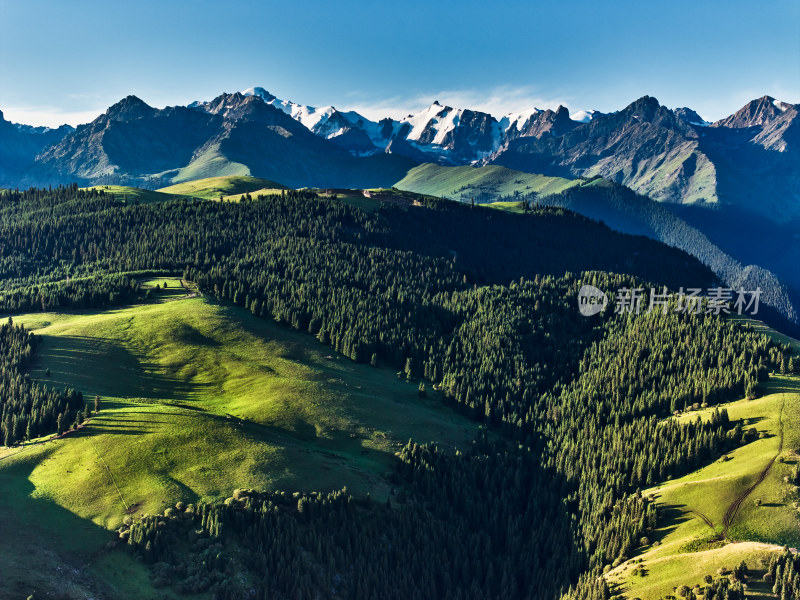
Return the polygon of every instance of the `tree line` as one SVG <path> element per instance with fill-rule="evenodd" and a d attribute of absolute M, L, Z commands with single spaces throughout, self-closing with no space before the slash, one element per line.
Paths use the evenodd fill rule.
<path fill-rule="evenodd" d="M 40 339 L 21 325 L 15 325 L 10 318 L 0 326 L 0 440 L 4 446 L 13 446 L 21 442 L 54 432 L 62 433 L 77 420 L 81 423 L 84 415 L 83 394 L 73 389 L 57 390 L 32 381 L 27 371 L 32 364 Z"/>

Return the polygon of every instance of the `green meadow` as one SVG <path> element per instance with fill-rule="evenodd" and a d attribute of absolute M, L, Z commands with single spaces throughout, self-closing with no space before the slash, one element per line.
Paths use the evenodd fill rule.
<path fill-rule="evenodd" d="M 137 202 L 144 203 L 159 202 L 174 199 L 175 195 L 158 191 L 147 190 L 136 187 L 116 185 L 97 185 L 85 189 L 94 189 L 101 190 L 107 194 L 112 194 L 117 200 L 125 200 L 129 202 Z"/>
<path fill-rule="evenodd" d="M 675 586 L 701 584 L 706 575 L 717 577 L 719 568 L 731 569 L 744 560 L 756 575 L 748 585 L 748 597 L 770 597 L 771 586 L 760 580 L 762 561 L 785 546 L 800 547 L 800 514 L 796 506 L 800 498 L 796 487 L 784 480 L 800 457 L 797 452 L 800 448 L 800 376 L 773 375 L 764 387 L 764 395 L 754 400 L 742 400 L 724 405 L 732 421 L 741 421 L 745 429 L 755 428 L 759 435 L 758 439 L 729 453 L 726 457 L 681 478 L 666 482 L 642 493 L 654 497 L 660 508 L 660 527 L 638 554 L 610 571 L 606 576 L 617 594 L 644 600 L 656 600 L 673 593 Z M 709 419 L 713 408 L 680 415 L 679 420 Z"/>
<path fill-rule="evenodd" d="M 201 179 L 176 184 L 162 189 L 158 191 L 168 195 L 187 196 L 208 199 L 228 198 L 234 196 L 238 199 L 240 195 L 248 193 L 254 195 L 276 190 L 289 189 L 279 183 L 259 178 L 241 175 L 224 176 Z"/>
<path fill-rule="evenodd" d="M 434 164 L 424 164 L 410 170 L 404 178 L 394 185 L 400 190 L 437 196 L 469 203 L 471 198 L 476 197 L 480 200 L 482 194 L 493 198 L 506 197 L 516 194 L 528 195 L 535 193 L 541 195 L 555 194 L 580 184 L 581 180 L 576 180 L 526 173 L 494 165 L 479 167 L 466 166 L 446 167 Z"/>
<path fill-rule="evenodd" d="M 409 439 L 438 442 L 446 448 L 467 447 L 476 432 L 476 425 L 453 413 L 435 396 L 420 397 L 416 384 L 400 380 L 393 371 L 356 364 L 336 354 L 308 334 L 292 332 L 235 306 L 228 306 L 183 289 L 178 279 L 161 277 L 142 282 L 153 290 L 151 303 L 108 310 L 20 315 L 13 320 L 35 330 L 43 339 L 31 375 L 48 385 L 81 389 L 90 403 L 100 397 L 101 409 L 83 428 L 54 441 L 49 437 L 0 452 L 0 480 L 6 499 L 0 506 L 0 526 L 6 535 L 19 535 L 27 551 L 42 558 L 42 586 L 52 580 L 54 570 L 76 568 L 98 589 L 109 586 L 124 596 L 150 597 L 146 568 L 119 551 L 105 548 L 126 515 L 154 514 L 179 501 L 193 503 L 227 498 L 235 488 L 295 490 L 331 490 L 344 488 L 382 500 L 391 489 L 384 475 L 391 470 L 395 452 Z M 23 559 L 10 547 L 0 563 L 21 566 Z M 125 584 L 107 578 L 116 572 L 138 592 L 126 594 Z M 84 585 L 76 574 L 75 586 Z"/>

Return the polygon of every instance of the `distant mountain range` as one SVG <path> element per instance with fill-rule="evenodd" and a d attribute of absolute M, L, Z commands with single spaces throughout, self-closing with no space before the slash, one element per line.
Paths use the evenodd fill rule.
<path fill-rule="evenodd" d="M 800 124 L 797 105 L 786 104 L 766 96 L 749 103 L 733 115 L 712 124 L 702 121 L 695 112 L 685 108 L 674 111 L 660 105 L 655 98 L 643 97 L 619 112 L 600 116 L 561 135 L 535 136 L 511 140 L 485 161 L 526 171 L 566 176 L 600 176 L 625 185 L 656 200 L 679 204 L 734 205 L 781 223 L 800 217 Z"/>
<path fill-rule="evenodd" d="M 129 95 L 89 124 L 51 129 L 9 123 L 0 112 L 0 188 L 63 183 L 134 185 L 151 189 L 210 176 L 252 175 L 295 187 L 369 188 L 393 186 L 421 163 L 434 163 L 441 166 L 502 166 L 524 172 L 571 179 L 602 177 L 661 203 L 695 231 L 706 236 L 701 254 L 711 261 L 708 243 L 725 253 L 725 260 L 714 259 L 719 274 L 729 281 L 769 281 L 782 314 L 797 321 L 797 308 L 783 309 L 787 297 L 800 306 L 800 134 L 799 105 L 784 103 L 767 96 L 751 101 L 734 114 L 711 124 L 690 108 L 669 109 L 648 95 L 613 113 L 585 111 L 572 116 L 563 105 L 554 111 L 533 109 L 497 118 L 484 112 L 441 105 L 437 103 L 404 118 L 373 121 L 353 111 L 340 111 L 332 106 L 317 108 L 279 99 L 258 86 L 241 93 L 223 94 L 210 101 L 157 109 Z M 627 228 L 676 244 L 668 230 L 664 211 L 649 211 L 656 215 Z M 494 186 L 482 175 L 478 201 L 496 200 L 508 194 L 509 181 Z M 465 198 L 456 188 L 467 188 L 475 178 L 465 171 L 445 176 L 454 189 L 441 189 L 444 196 Z M 616 216 L 570 196 L 569 205 L 595 218 L 620 219 Z M 614 192 L 614 202 L 604 200 L 600 206 L 618 205 L 623 196 Z M 551 193 L 518 187 L 513 193 Z M 789 289 L 777 289 L 773 272 Z M 415 178 L 417 189 L 428 189 Z"/>
<path fill-rule="evenodd" d="M 254 175 L 294 186 L 357 187 L 391 185 L 417 164 L 472 165 L 496 164 L 527 172 L 568 177 L 603 177 L 657 200 L 679 204 L 732 205 L 783 224 L 800 216 L 800 138 L 799 105 L 787 104 L 767 96 L 754 100 L 729 117 L 710 124 L 689 108 L 668 109 L 647 95 L 615 113 L 582 112 L 573 119 L 563 105 L 556 110 L 531 110 L 498 118 L 483 112 L 433 104 L 420 112 L 398 120 L 387 118 L 375 122 L 353 111 L 340 111 L 332 106 L 317 108 L 279 99 L 259 86 L 241 93 L 223 94 L 211 101 L 157 109 L 130 95 L 91 123 L 74 128 L 64 126 L 55 130 L 8 123 L 0 114 L 0 186 L 78 181 L 84 183 L 127 183 L 152 187 L 215 175 Z"/>
<path fill-rule="evenodd" d="M 26 165 L 21 169 L 3 169 L 3 185 L 34 185 L 70 181 L 85 183 L 123 183 L 152 188 L 209 176 L 259 174 L 294 187 L 309 185 L 371 187 L 398 179 L 417 162 L 401 155 L 379 154 L 368 157 L 357 157 L 311 132 L 301 123 L 257 97 L 237 94 L 222 94 L 212 101 L 187 107 L 153 108 L 134 96 L 127 96 L 89 124 L 63 130 L 48 144 L 37 148 L 33 143 L 15 146 L 20 150 L 11 165 Z M 4 122 L 0 130 L 11 135 L 38 139 L 44 134 L 32 133 Z M 0 144 L 6 146 L 5 139 L 0 138 Z"/>
<path fill-rule="evenodd" d="M 246 96 L 256 96 L 304 124 L 309 130 L 356 155 L 365 156 L 383 152 L 405 155 L 420 161 L 452 165 L 469 164 L 492 155 L 509 141 L 521 137 L 540 136 L 548 132 L 557 135 L 563 134 L 583 122 L 588 122 L 596 112 L 582 111 L 575 121 L 570 118 L 568 110 L 561 106 L 557 111 L 534 109 L 507 115 L 498 120 L 489 113 L 440 105 L 437 101 L 421 111 L 399 120 L 387 118 L 374 122 L 354 111 L 342 112 L 331 106 L 316 108 L 278 99 L 263 88 L 255 87 L 242 92 Z M 201 107 L 201 103 L 194 103 L 190 106 Z"/>

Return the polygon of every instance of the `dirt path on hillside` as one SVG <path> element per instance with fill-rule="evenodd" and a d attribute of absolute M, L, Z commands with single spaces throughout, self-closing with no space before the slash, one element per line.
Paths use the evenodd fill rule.
<path fill-rule="evenodd" d="M 690 510 L 691 513 L 701 518 L 712 531 L 716 536 L 718 533 L 713 522 L 709 518 L 709 517 L 702 512 L 697 510 Z"/>
<path fill-rule="evenodd" d="M 782 405 L 779 414 L 779 446 L 776 454 L 760 473 L 756 481 L 731 503 L 724 514 L 723 519 L 723 529 L 721 533 L 717 532 L 714 524 L 707 515 L 698 510 L 690 510 L 689 512 L 697 516 L 721 539 L 728 539 L 728 531 L 736 517 L 743 503 L 752 493 L 765 479 L 772 467 L 775 461 L 782 452 L 784 441 L 783 415 L 786 399 L 786 395 L 782 394 Z"/>
<path fill-rule="evenodd" d="M 198 289 L 192 290 L 189 286 L 188 281 L 181 279 L 180 283 L 182 287 L 187 293 L 183 296 L 175 299 L 176 300 L 180 300 L 202 296 L 202 294 Z"/>
<path fill-rule="evenodd" d="M 728 531 L 736 517 L 743 503 L 755 489 L 759 485 L 764 481 L 775 461 L 782 452 L 784 441 L 783 414 L 786 401 L 786 393 L 782 394 L 782 404 L 779 416 L 779 446 L 776 454 L 761 472 L 758 478 L 753 485 L 746 489 L 728 508 L 725 513 L 723 520 L 723 530 L 721 534 L 723 538 L 728 538 Z"/>

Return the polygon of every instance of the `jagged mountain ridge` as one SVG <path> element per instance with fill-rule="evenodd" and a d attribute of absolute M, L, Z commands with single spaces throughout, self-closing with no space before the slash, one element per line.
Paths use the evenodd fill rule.
<path fill-rule="evenodd" d="M 571 177 L 600 176 L 627 186 L 658 201 L 709 206 L 732 205 L 783 224 L 800 217 L 800 130 L 798 106 L 766 96 L 752 101 L 730 116 L 711 124 L 689 107 L 670 109 L 646 95 L 619 111 L 607 114 L 582 111 L 572 118 L 566 106 L 553 110 L 534 109 L 498 119 L 487 113 L 443 106 L 437 102 L 417 113 L 398 120 L 372 121 L 353 111 L 341 112 L 331 105 L 320 109 L 281 101 L 260 87 L 245 91 L 281 107 L 313 132 L 360 157 L 383 152 L 407 156 L 417 162 L 435 162 L 443 165 L 496 164 L 529 172 Z"/>
<path fill-rule="evenodd" d="M 627 186 L 656 200 L 681 204 L 730 205 L 759 214 L 782 224 L 800 216 L 800 128 L 797 105 L 778 102 L 768 96 L 752 101 L 733 115 L 712 124 L 702 121 L 694 111 L 684 108 L 673 111 L 659 104 L 655 98 L 645 96 L 618 112 L 600 116 L 563 134 L 512 140 L 483 162 L 500 165 L 524 171 L 564 176 L 600 176 Z"/>
<path fill-rule="evenodd" d="M 421 161 L 452 165 L 471 164 L 494 153 L 508 140 L 523 137 L 540 137 L 546 134 L 560 135 L 600 114 L 595 111 L 580 111 L 579 120 L 572 120 L 566 107 L 560 106 L 556 111 L 533 108 L 525 112 L 509 114 L 499 119 L 485 112 L 442 105 L 437 101 L 418 112 L 397 120 L 389 118 L 373 121 L 354 111 L 340 111 L 332 106 L 318 108 L 279 99 L 260 86 L 243 91 L 243 95 L 260 97 L 264 102 L 277 107 L 303 124 L 313 132 L 360 156 L 385 152 L 403 153 Z M 200 107 L 202 103 L 196 102 L 189 106 Z"/>
<path fill-rule="evenodd" d="M 44 148 L 58 142 L 75 129 L 67 124 L 55 129 L 16 124 L 6 121 L 2 111 L 0 111 L 0 182 L 13 183 L 14 177 L 20 172 L 28 168 L 35 161 L 36 157 Z"/>
<path fill-rule="evenodd" d="M 0 145 L 3 149 L 0 185 L 43 184 L 77 180 L 88 183 L 132 183 L 151 187 L 215 175 L 246 174 L 277 180 L 292 186 L 325 186 L 348 187 L 390 185 L 404 176 L 404 169 L 426 161 L 444 165 L 495 164 L 529 172 L 571 177 L 599 175 L 660 201 L 713 207 L 731 205 L 784 224 L 800 216 L 800 130 L 797 106 L 765 96 L 752 101 L 730 116 L 710 124 L 689 108 L 669 109 L 647 95 L 614 113 L 581 112 L 574 120 L 565 106 L 554 110 L 533 109 L 497 119 L 488 113 L 446 106 L 437 103 L 404 118 L 373 121 L 354 111 L 340 111 L 332 106 L 317 108 L 281 100 L 261 87 L 241 93 L 223 94 L 207 102 L 156 109 L 133 97 L 123 99 L 90 124 L 44 132 L 0 120 Z"/>
<path fill-rule="evenodd" d="M 295 119 L 258 98 L 237 93 L 223 94 L 208 102 L 187 107 L 179 106 L 155 109 L 134 96 L 127 96 L 89 124 L 83 125 L 40 152 L 31 167 L 22 174 L 22 184 L 75 180 L 86 183 L 128 183 L 153 187 L 214 175 L 242 175 L 259 174 L 295 187 L 359 185 L 365 187 L 390 184 L 416 163 L 403 156 L 383 155 L 360 159 L 315 134 Z"/>

